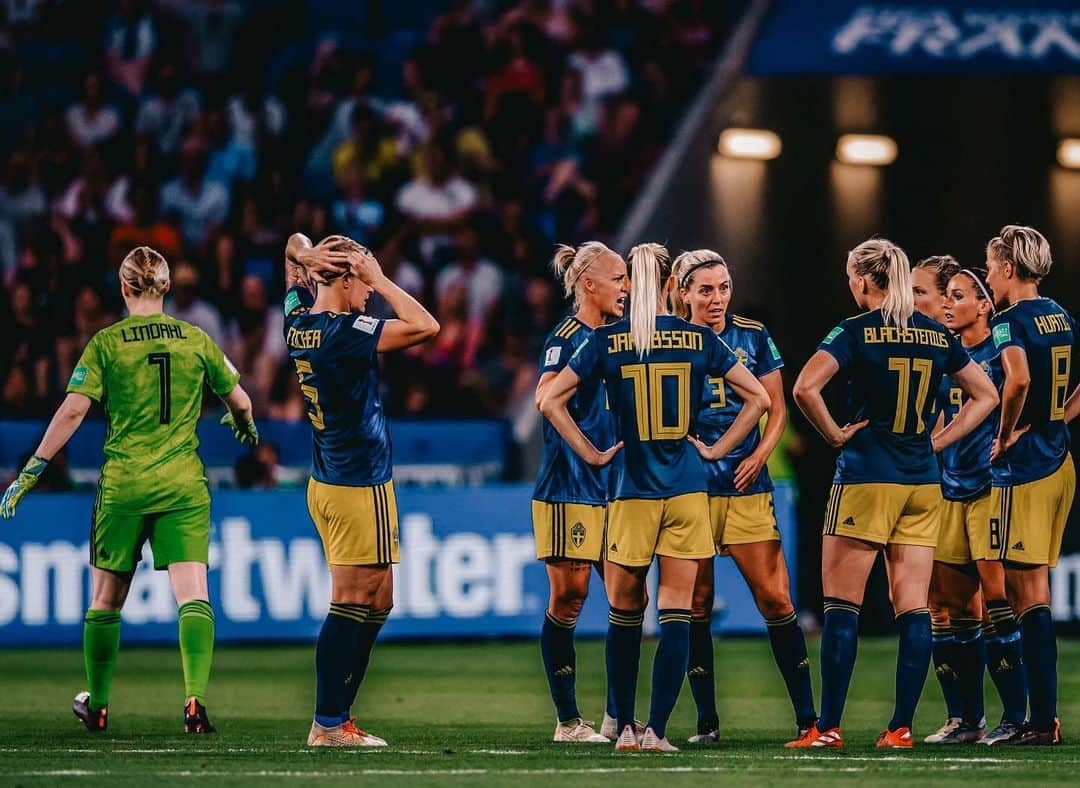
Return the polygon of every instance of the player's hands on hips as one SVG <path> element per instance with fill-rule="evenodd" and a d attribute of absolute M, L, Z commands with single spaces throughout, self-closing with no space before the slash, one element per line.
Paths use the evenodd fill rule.
<path fill-rule="evenodd" d="M 623 446 L 623 442 L 621 441 L 604 451 L 597 451 L 596 455 L 587 462 L 594 467 L 602 467 L 607 465 L 612 461 L 614 457 Z"/>
<path fill-rule="evenodd" d="M 727 452 L 720 454 L 715 452 L 714 450 L 719 441 L 712 446 L 707 445 L 698 437 L 694 435 L 687 435 L 687 439 L 697 450 L 702 458 L 711 461 L 721 459 Z"/>
<path fill-rule="evenodd" d="M 855 423 L 849 423 L 841 427 L 839 434 L 829 441 L 830 445 L 834 448 L 842 448 L 857 432 L 866 427 L 869 423 L 868 418 Z"/>
<path fill-rule="evenodd" d="M 991 445 L 991 452 L 990 459 L 991 463 L 995 462 L 1018 442 L 1021 437 L 1030 430 L 1030 425 L 1025 425 L 1024 427 L 1015 429 L 1011 432 L 1007 440 L 1003 442 L 999 436 L 995 437 Z"/>
<path fill-rule="evenodd" d="M 231 428 L 236 438 L 240 443 L 253 446 L 259 444 L 259 437 L 257 429 L 253 419 L 249 420 L 236 420 L 231 411 L 227 411 L 225 415 L 221 418 L 220 423 Z"/>
<path fill-rule="evenodd" d="M 767 458 L 759 455 L 758 452 L 753 452 L 740 463 L 736 469 L 733 480 L 735 488 L 740 492 L 743 492 L 756 482 L 762 469 L 767 462 Z"/>
<path fill-rule="evenodd" d="M 36 455 L 32 455 L 18 476 L 8 487 L 0 500 L 0 516 L 4 519 L 10 519 L 14 516 L 17 505 L 21 500 L 37 483 L 48 462 Z"/>

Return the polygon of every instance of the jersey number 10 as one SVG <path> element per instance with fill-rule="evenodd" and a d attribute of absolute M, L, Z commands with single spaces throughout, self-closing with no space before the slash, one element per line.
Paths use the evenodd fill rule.
<path fill-rule="evenodd" d="M 632 381 L 638 439 L 643 442 L 653 440 L 676 440 L 684 438 L 688 434 L 690 421 L 690 395 L 691 365 L 685 361 L 662 363 L 636 364 L 622 366 L 621 371 L 623 379 Z M 664 379 L 673 379 L 676 385 L 676 424 L 664 424 Z"/>

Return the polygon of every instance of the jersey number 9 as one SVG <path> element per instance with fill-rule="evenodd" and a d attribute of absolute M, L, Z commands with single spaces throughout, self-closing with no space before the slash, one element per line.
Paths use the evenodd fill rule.
<path fill-rule="evenodd" d="M 676 440 L 684 438 L 688 434 L 690 421 L 690 393 L 691 365 L 686 362 L 672 362 L 628 365 L 621 367 L 622 379 L 632 381 L 638 439 L 643 442 L 653 440 Z M 675 399 L 676 423 L 672 425 L 664 423 L 664 379 L 672 379 L 676 385 Z"/>
<path fill-rule="evenodd" d="M 314 374 L 310 362 L 300 359 L 294 359 L 298 379 L 302 394 L 308 402 L 309 406 L 308 416 L 314 428 L 322 431 L 325 427 L 322 409 L 319 404 L 319 395 L 316 387 L 304 383 L 304 376 Z"/>
<path fill-rule="evenodd" d="M 898 374 L 898 383 L 896 397 L 896 410 L 891 432 L 901 434 L 906 432 L 909 408 L 909 400 L 913 373 L 917 373 L 919 377 L 914 405 L 916 424 L 915 434 L 920 434 L 926 429 L 922 416 L 929 389 L 933 367 L 930 359 L 892 357 L 888 358 L 888 370 Z"/>

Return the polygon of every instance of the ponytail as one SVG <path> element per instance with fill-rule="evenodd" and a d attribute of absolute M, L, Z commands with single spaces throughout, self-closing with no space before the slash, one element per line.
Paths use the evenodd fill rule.
<path fill-rule="evenodd" d="M 124 257 L 119 269 L 119 277 L 134 297 L 163 297 L 170 287 L 170 274 L 168 265 L 164 257 L 157 251 L 147 246 L 140 246 L 133 249 Z"/>
<path fill-rule="evenodd" d="M 849 260 L 853 265 L 856 274 L 867 276 L 885 295 L 881 308 L 885 324 L 901 328 L 907 325 L 914 311 L 914 298 L 908 257 L 900 247 L 885 239 L 875 238 L 863 242 L 849 252 Z"/>
<path fill-rule="evenodd" d="M 633 247 L 629 253 L 628 260 L 631 279 L 630 307 L 630 322 L 632 339 L 641 359 L 652 349 L 653 337 L 657 312 L 662 306 L 660 299 L 661 283 L 670 276 L 671 264 L 668 250 L 659 243 L 644 243 Z"/>
<path fill-rule="evenodd" d="M 579 305 L 580 300 L 577 291 L 577 286 L 582 276 L 602 254 L 612 251 L 605 244 L 595 241 L 590 241 L 577 248 L 561 244 L 557 246 L 551 262 L 552 268 L 556 276 L 564 284 L 564 295 L 568 298 L 573 296 L 575 308 Z"/>

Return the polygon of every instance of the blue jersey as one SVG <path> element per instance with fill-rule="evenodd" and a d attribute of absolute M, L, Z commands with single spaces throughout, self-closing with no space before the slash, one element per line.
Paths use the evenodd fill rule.
<path fill-rule="evenodd" d="M 730 314 L 723 330 L 718 336 L 733 350 L 737 358 L 758 379 L 784 366 L 780 353 L 763 324 Z M 734 487 L 734 476 L 738 465 L 760 445 L 760 431 L 756 427 L 740 445 L 722 459 L 706 463 L 709 496 L 749 495 L 773 491 L 773 485 L 767 469 L 763 466 L 755 483 L 741 493 Z M 743 401 L 722 377 L 708 376 L 706 380 L 705 404 L 698 417 L 698 433 L 701 440 L 711 445 L 728 430 L 743 406 Z"/>
<path fill-rule="evenodd" d="M 579 457 L 562 438 L 546 418 L 543 425 L 543 453 L 533 495 L 536 500 L 555 503 L 579 503 L 601 505 L 607 502 L 608 469 L 591 467 Z M 606 392 L 602 379 L 583 380 L 569 404 L 569 412 L 582 431 L 597 448 L 604 451 L 615 443 L 614 421 L 607 407 Z M 574 317 L 567 317 L 547 337 L 540 362 L 540 374 L 556 373 L 566 366 L 574 352 L 592 335 L 593 329 Z"/>
<path fill-rule="evenodd" d="M 724 376 L 738 361 L 733 352 L 710 330 L 669 315 L 657 316 L 652 350 L 641 358 L 634 346 L 628 318 L 596 329 L 570 359 L 570 367 L 585 381 L 605 381 L 617 436 L 625 444 L 612 468 L 612 497 L 616 499 L 637 498 L 663 498 L 707 490 L 705 464 L 695 448 L 685 438 L 697 428 L 697 417 L 703 405 L 706 376 Z"/>
<path fill-rule="evenodd" d="M 916 312 L 904 328 L 886 325 L 880 309 L 841 321 L 817 348 L 835 357 L 845 384 L 845 404 L 840 424 L 869 420 L 869 424 L 853 435 L 840 452 L 833 482 L 837 484 L 871 483 L 939 484 L 939 468 L 931 447 L 932 409 L 943 376 L 957 372 L 971 361 L 961 344 L 943 325 Z"/>
<path fill-rule="evenodd" d="M 966 436 L 939 453 L 942 494 L 946 500 L 963 501 L 978 497 L 989 489 L 991 482 L 990 453 L 993 439 L 997 431 L 1000 411 L 996 408 L 982 423 Z M 968 350 L 970 356 L 988 375 L 996 387 L 1000 388 L 1004 376 L 999 354 L 990 336 L 983 341 Z M 962 390 L 950 377 L 942 378 L 935 409 L 944 414 L 944 426 L 950 424 L 966 401 Z"/>
<path fill-rule="evenodd" d="M 993 340 L 999 353 L 1010 347 L 1018 347 L 1025 351 L 1031 383 L 1016 427 L 1031 427 L 992 467 L 993 484 L 998 487 L 1022 484 L 1049 476 L 1059 468 L 1069 454 L 1070 436 L 1064 417 L 1076 325 L 1074 318 L 1052 299 L 1036 298 L 1020 301 L 996 315 L 991 323 Z"/>
<path fill-rule="evenodd" d="M 311 297 L 305 288 L 295 287 L 288 291 L 285 302 L 286 315 L 284 325 L 286 343 L 300 382 L 301 391 L 308 403 L 308 413 L 313 429 L 312 478 L 327 484 L 347 486 L 368 486 L 382 484 L 390 480 L 392 475 L 391 441 L 379 392 L 379 371 L 376 353 L 378 341 L 385 322 L 359 313 L 345 314 L 329 312 L 310 313 Z"/>

